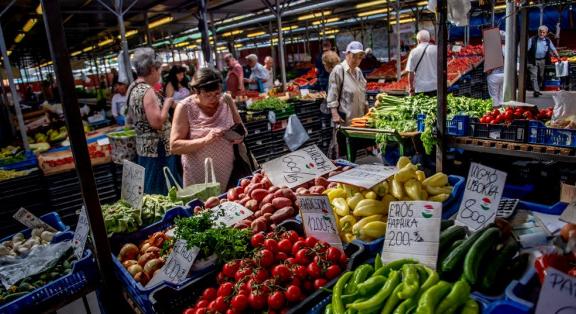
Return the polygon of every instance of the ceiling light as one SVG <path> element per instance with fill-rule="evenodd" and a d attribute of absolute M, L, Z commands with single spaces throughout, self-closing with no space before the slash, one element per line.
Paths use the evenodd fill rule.
<path fill-rule="evenodd" d="M 138 30 L 131 30 L 127 32 L 126 31 L 125 36 L 127 38 L 133 36 L 137 34 L 138 34 Z M 118 35 L 117 38 L 120 39 L 121 39 L 121 35 Z"/>
<path fill-rule="evenodd" d="M 294 25 L 290 26 L 282 27 L 282 31 L 288 31 L 298 28 L 298 26 L 297 25 Z"/>
<path fill-rule="evenodd" d="M 494 10 L 498 10 L 507 8 L 506 7 L 506 4 L 502 4 L 500 5 L 494 6 Z"/>
<path fill-rule="evenodd" d="M 370 16 L 378 14 L 385 13 L 389 11 L 387 8 L 383 8 L 385 9 L 381 9 L 369 11 L 363 12 L 358 14 L 357 16 L 360 17 Z"/>
<path fill-rule="evenodd" d="M 248 35 L 246 36 L 250 38 L 259 36 L 264 35 L 267 33 L 263 31 L 259 31 L 261 32 L 256 32 L 248 34 Z"/>
<path fill-rule="evenodd" d="M 230 32 L 224 33 L 223 32 L 222 37 L 228 37 L 236 35 L 243 33 L 243 31 L 241 30 L 235 30 Z"/>
<path fill-rule="evenodd" d="M 35 10 L 38 15 L 42 15 L 43 12 L 41 4 L 39 4 L 36 9 L 37 10 Z"/>
<path fill-rule="evenodd" d="M 37 22 L 38 20 L 36 18 L 32 18 L 28 20 L 23 27 L 23 31 L 26 32 L 30 31 L 34 26 Z"/>
<path fill-rule="evenodd" d="M 323 21 L 325 24 L 326 23 L 330 23 L 339 21 L 341 19 L 337 17 L 334 18 L 326 19 L 327 20 L 321 21 L 323 20 L 313 22 L 312 24 L 315 25 L 321 25 Z"/>
<path fill-rule="evenodd" d="M 415 22 L 417 20 L 414 18 L 405 18 L 407 19 L 403 19 L 399 20 L 399 23 L 402 24 Z"/>
<path fill-rule="evenodd" d="M 239 43 L 233 45 L 235 46 L 233 47 L 238 48 L 243 47 L 243 44 Z"/>
<path fill-rule="evenodd" d="M 110 44 L 113 43 L 113 39 L 106 39 L 106 40 L 99 42 L 98 45 L 100 47 L 102 47 Z"/>
<path fill-rule="evenodd" d="M 198 47 L 197 45 L 190 45 L 185 47 L 187 48 L 185 49 L 194 49 Z"/>
<path fill-rule="evenodd" d="M 318 18 L 329 15 L 333 12 L 329 11 L 324 11 L 322 12 L 305 15 L 298 17 L 298 20 L 305 20 L 309 19 Z"/>
<path fill-rule="evenodd" d="M 217 50 L 219 52 L 227 51 L 229 49 L 226 47 L 218 47 Z"/>
<path fill-rule="evenodd" d="M 366 3 L 357 4 L 356 7 L 358 9 L 364 8 L 381 4 L 383 4 L 387 3 L 387 0 L 376 0 L 378 1 L 364 2 Z"/>
<path fill-rule="evenodd" d="M 321 34 L 323 34 L 326 35 L 338 33 L 340 31 L 337 29 L 333 29 L 331 30 L 327 30 Z"/>
<path fill-rule="evenodd" d="M 8 50 L 7 53 L 8 57 L 9 56 L 12 54 L 12 50 Z"/>
<path fill-rule="evenodd" d="M 428 1 L 421 1 L 417 3 L 417 6 L 426 6 L 428 5 Z"/>
<path fill-rule="evenodd" d="M 179 48 L 177 47 L 182 47 L 186 46 L 190 44 L 189 42 L 181 42 L 179 43 L 174 45 L 174 47 Z"/>
<path fill-rule="evenodd" d="M 15 38 L 14 41 L 16 43 L 20 43 L 23 39 L 25 37 L 25 33 L 18 33 Z"/>
<path fill-rule="evenodd" d="M 95 48 L 92 46 L 88 47 L 87 47 L 82 50 L 84 52 L 88 52 L 93 50 Z"/>
<path fill-rule="evenodd" d="M 155 28 L 162 25 L 169 23 L 174 19 L 172 16 L 168 16 L 152 22 L 148 24 L 148 28 L 151 29 Z"/>
<path fill-rule="evenodd" d="M 80 50 L 78 51 L 73 52 L 69 55 L 73 57 L 78 55 L 82 53 L 82 51 Z"/>

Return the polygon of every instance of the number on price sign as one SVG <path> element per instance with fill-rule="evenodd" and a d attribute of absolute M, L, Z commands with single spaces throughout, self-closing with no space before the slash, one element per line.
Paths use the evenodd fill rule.
<path fill-rule="evenodd" d="M 13 218 L 29 228 L 41 228 L 53 232 L 58 231 L 52 227 L 30 212 L 24 208 L 20 208 L 13 216 Z"/>
<path fill-rule="evenodd" d="M 546 276 L 541 288 L 535 313 L 538 314 L 572 314 L 576 313 L 576 279 L 549 266 L 546 271 Z"/>
<path fill-rule="evenodd" d="M 171 282 L 177 284 L 181 283 L 187 276 L 199 253 L 199 248 L 195 247 L 188 249 L 185 240 L 177 240 L 174 245 L 173 250 L 169 256 L 164 266 L 157 272 L 146 286 L 147 287 L 151 287 L 163 281 Z"/>
<path fill-rule="evenodd" d="M 79 259 L 82 257 L 85 245 L 89 232 L 90 228 L 88 220 L 86 215 L 86 211 L 83 205 L 80 211 L 78 222 L 74 234 L 73 243 L 74 249 L 74 253 L 77 259 Z"/>
<path fill-rule="evenodd" d="M 133 207 L 139 209 L 142 207 L 142 199 L 144 192 L 145 168 L 127 160 L 124 160 L 123 165 L 122 181 L 121 198 L 125 200 L 129 204 Z"/>
<path fill-rule="evenodd" d="M 320 240 L 322 240 L 337 248 L 342 249 L 342 244 L 336 228 L 336 223 L 332 209 L 327 196 L 306 196 L 300 195 L 296 197 L 300 207 L 302 219 L 304 223 L 304 229 L 307 236 L 312 236 Z"/>
<path fill-rule="evenodd" d="M 357 167 L 328 178 L 328 181 L 332 182 L 336 182 L 353 185 L 367 189 L 369 189 L 381 182 L 394 175 L 398 171 L 396 167 L 377 165 L 361 165 Z"/>

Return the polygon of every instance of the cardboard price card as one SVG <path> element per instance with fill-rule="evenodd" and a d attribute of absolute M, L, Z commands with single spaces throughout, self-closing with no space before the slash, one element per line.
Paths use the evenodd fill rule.
<path fill-rule="evenodd" d="M 337 230 L 335 218 L 328 197 L 324 195 L 320 196 L 310 196 L 298 195 L 297 200 L 299 205 L 305 232 L 307 236 L 312 236 L 318 239 L 326 242 L 333 246 L 343 250 L 342 243 Z"/>
<path fill-rule="evenodd" d="M 186 278 L 199 253 L 199 248 L 195 247 L 191 249 L 187 249 L 186 242 L 183 240 L 177 240 L 174 245 L 173 250 L 160 270 L 156 272 L 146 287 L 151 287 L 163 281 L 166 281 L 178 284 Z"/>
<path fill-rule="evenodd" d="M 234 202 L 226 202 L 213 208 L 210 210 L 217 214 L 217 218 L 215 222 L 217 224 L 221 223 L 228 227 L 233 225 L 251 216 L 253 212 L 241 205 Z"/>
<path fill-rule="evenodd" d="M 476 163 L 472 163 L 470 168 L 462 201 L 456 219 L 456 224 L 467 226 L 471 231 L 476 231 L 495 220 L 497 211 L 502 195 L 504 187 L 506 181 L 507 173 Z"/>
<path fill-rule="evenodd" d="M 52 227 L 30 212 L 24 208 L 20 208 L 13 216 L 13 218 L 29 228 L 42 228 L 49 231 L 54 232 L 58 231 Z"/>
<path fill-rule="evenodd" d="M 383 263 L 388 263 L 398 259 L 409 258 L 413 258 L 435 270 L 437 261 L 439 247 L 440 227 L 442 208 L 442 203 L 437 202 L 419 201 L 402 201 L 400 202 L 391 202 L 389 207 L 387 227 L 385 239 L 381 255 Z"/>
<path fill-rule="evenodd" d="M 535 313 L 538 314 L 572 314 L 576 313 L 576 278 L 568 275 L 549 266 L 546 271 L 546 275 L 540 293 Z"/>
<path fill-rule="evenodd" d="M 273 160 L 267 162 L 262 165 L 263 170 L 271 181 L 276 186 L 285 186 L 293 188 L 307 182 L 336 169 L 337 168 L 330 159 L 326 157 L 322 151 L 315 145 L 314 145 L 293 152 Z"/>
<path fill-rule="evenodd" d="M 333 182 L 337 182 L 356 186 L 369 189 L 392 176 L 398 171 L 396 167 L 392 166 L 372 165 L 361 165 L 359 166 L 329 178 L 328 181 Z"/>
<path fill-rule="evenodd" d="M 83 206 L 80 211 L 78 222 L 75 230 L 72 245 L 73 243 L 74 249 L 74 253 L 77 259 L 79 259 L 82 257 L 85 245 L 89 232 L 90 228 L 86 213 L 85 207 Z"/>
<path fill-rule="evenodd" d="M 121 198 L 123 199 L 134 208 L 141 209 L 142 205 L 142 199 L 144 192 L 145 168 L 127 160 L 123 160 L 123 166 L 122 179 Z"/>

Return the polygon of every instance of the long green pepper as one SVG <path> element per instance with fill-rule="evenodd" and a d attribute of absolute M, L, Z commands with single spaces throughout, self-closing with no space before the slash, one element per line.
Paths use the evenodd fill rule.
<path fill-rule="evenodd" d="M 474 300 L 471 298 L 467 298 L 469 299 L 465 302 L 463 307 L 460 313 L 463 314 L 478 314 L 480 313 L 480 309 L 478 303 Z"/>
<path fill-rule="evenodd" d="M 354 293 L 357 289 L 358 285 L 363 282 L 372 274 L 374 270 L 372 266 L 368 264 L 364 264 L 360 266 L 354 271 L 352 278 L 348 283 L 345 288 L 343 293 L 346 294 L 350 294 Z"/>
<path fill-rule="evenodd" d="M 392 293 L 395 287 L 399 284 L 401 280 L 401 274 L 397 271 L 392 271 L 386 282 L 382 288 L 373 296 L 369 299 L 363 302 L 350 304 L 347 305 L 348 308 L 352 308 L 358 310 L 365 310 L 373 308 L 381 305 Z"/>
<path fill-rule="evenodd" d="M 415 264 L 419 263 L 416 260 L 412 259 L 401 259 L 389 263 L 384 265 L 374 272 L 373 276 L 381 275 L 386 276 L 393 270 L 400 270 L 403 265 L 408 264 Z"/>
<path fill-rule="evenodd" d="M 380 314 L 391 314 L 401 300 L 397 297 L 398 292 L 402 290 L 403 288 L 403 283 L 400 283 L 394 290 L 391 296 L 387 299 L 385 304 Z"/>
<path fill-rule="evenodd" d="M 415 297 L 411 297 L 403 301 L 396 308 L 393 313 L 394 314 L 405 314 L 417 307 L 417 302 Z"/>
<path fill-rule="evenodd" d="M 333 289 L 332 300 L 332 308 L 334 312 L 334 314 L 344 314 L 345 310 L 343 302 L 341 297 L 343 289 L 345 285 L 349 280 L 353 274 L 352 272 L 348 271 L 342 275 L 335 285 Z"/>
<path fill-rule="evenodd" d="M 374 269 L 375 271 L 381 268 L 383 265 L 380 253 L 377 253 L 377 254 L 374 261 Z"/>
<path fill-rule="evenodd" d="M 402 280 L 404 285 L 402 290 L 398 292 L 398 298 L 404 300 L 409 298 L 413 296 L 418 292 L 419 286 L 419 277 L 417 269 L 415 264 L 407 264 L 402 266 Z"/>
<path fill-rule="evenodd" d="M 469 284 L 464 280 L 460 280 L 454 284 L 450 292 L 440 303 L 436 311 L 439 313 L 443 313 L 447 312 L 450 308 L 454 307 L 458 307 L 465 303 L 470 294 L 471 289 Z"/>
<path fill-rule="evenodd" d="M 324 314 L 331 314 L 335 313 L 333 311 L 332 304 L 329 304 L 325 307 Z"/>
<path fill-rule="evenodd" d="M 438 283 L 424 292 L 420 298 L 418 302 L 418 306 L 415 314 L 434 314 L 436 307 L 443 297 L 450 292 L 451 284 L 447 282 L 443 281 L 439 281 Z"/>
<path fill-rule="evenodd" d="M 417 265 L 418 268 L 425 271 L 427 274 L 427 278 L 421 286 L 420 289 L 420 293 L 422 293 L 430 288 L 436 284 L 437 284 L 440 279 L 438 273 L 434 270 L 430 268 L 423 265 Z"/>

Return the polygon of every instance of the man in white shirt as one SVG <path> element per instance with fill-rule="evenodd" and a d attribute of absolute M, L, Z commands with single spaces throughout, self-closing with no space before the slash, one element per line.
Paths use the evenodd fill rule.
<path fill-rule="evenodd" d="M 420 30 L 417 35 L 417 39 L 418 45 L 410 51 L 406 67 L 406 71 L 408 72 L 408 87 L 410 95 L 421 93 L 431 96 L 435 96 L 437 88 L 437 46 L 430 43 L 430 33 L 426 30 Z"/>
<path fill-rule="evenodd" d="M 266 82 L 265 85 L 268 91 L 270 91 L 274 86 L 274 67 L 273 69 L 274 62 L 273 58 L 271 56 L 267 56 L 264 60 L 264 66 L 265 68 L 268 72 L 268 77 Z"/>
<path fill-rule="evenodd" d="M 124 125 L 126 121 L 127 108 L 126 104 L 127 98 L 126 94 L 127 90 L 127 85 L 122 82 L 117 82 L 115 87 L 116 92 L 113 96 L 111 102 L 111 108 L 112 114 L 116 121 L 118 125 Z"/>
<path fill-rule="evenodd" d="M 249 68 L 250 66 L 251 72 L 249 78 L 244 78 L 244 82 L 249 84 L 249 90 L 256 90 L 262 93 L 267 91 L 265 86 L 268 78 L 268 71 L 264 68 L 265 67 L 258 62 L 258 58 L 255 54 L 251 54 L 246 57 Z"/>

